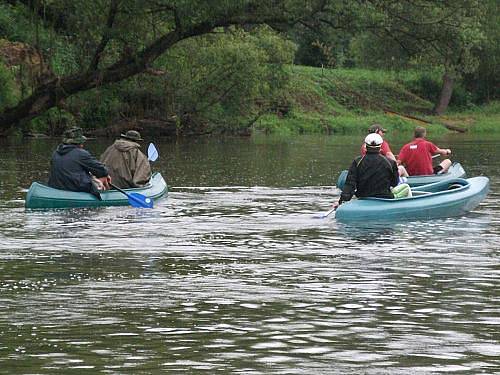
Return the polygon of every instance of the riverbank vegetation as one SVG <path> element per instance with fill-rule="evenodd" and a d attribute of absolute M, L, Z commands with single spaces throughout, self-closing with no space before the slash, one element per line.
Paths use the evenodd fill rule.
<path fill-rule="evenodd" d="M 288 96 L 289 110 L 285 115 L 281 113 L 268 114 L 260 118 L 255 126 L 257 130 L 270 133 L 296 134 L 301 133 L 332 133 L 353 134 L 365 132 L 369 125 L 376 122 L 396 131 L 411 133 L 416 125 L 431 126 L 434 133 L 442 133 L 447 131 L 470 132 L 480 132 L 499 131 L 500 117 L 500 102 L 493 101 L 479 105 L 469 101 L 470 94 L 462 87 L 458 87 L 450 108 L 446 115 L 437 115 L 432 112 L 433 105 L 432 98 L 436 95 L 439 88 L 439 77 L 437 72 L 433 73 L 412 70 L 400 71 L 388 71 L 351 68 L 347 69 L 326 69 L 298 66 L 291 66 Z"/>
<path fill-rule="evenodd" d="M 0 0 L 0 134 L 58 135 L 67 127 L 77 125 L 94 135 L 114 135 L 129 127 L 166 136 L 217 134 L 249 135 L 253 132 L 290 134 L 311 133 L 363 133 L 370 123 L 379 122 L 396 131 L 409 132 L 417 124 L 433 127 L 434 132 L 497 132 L 500 117 L 499 88 L 500 25 L 496 1 L 460 0 L 453 2 L 429 1 L 404 1 L 393 3 L 375 0 L 364 2 L 348 1 L 341 4 L 331 0 L 223 1 L 206 2 L 193 0 L 171 1 L 98 0 L 94 2 L 55 0 Z"/>

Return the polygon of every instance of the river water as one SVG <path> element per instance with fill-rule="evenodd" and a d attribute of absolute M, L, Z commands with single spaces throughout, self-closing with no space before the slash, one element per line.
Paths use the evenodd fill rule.
<path fill-rule="evenodd" d="M 50 211 L 26 211 L 23 207 L 25 192 L 32 180 L 46 181 L 49 157 L 58 140 L 0 140 L 0 374 L 238 373 L 243 374 L 362 374 L 500 373 L 500 220 L 498 203 L 500 179 L 498 151 L 499 138 L 452 135 L 434 140 L 439 146 L 451 148 L 470 176 L 487 175 L 491 181 L 491 193 L 476 210 L 464 217 L 405 223 L 343 225 L 332 219 L 313 219 L 312 215 L 327 211 L 340 194 L 334 186 L 339 171 L 346 168 L 359 149 L 359 137 L 259 137 L 239 139 L 154 140 L 161 156 L 152 166 L 168 180 L 170 193 L 151 210 L 120 207 Z M 99 155 L 112 140 L 93 140 L 86 147 Z M 390 139 L 395 153 L 406 140 Z"/>

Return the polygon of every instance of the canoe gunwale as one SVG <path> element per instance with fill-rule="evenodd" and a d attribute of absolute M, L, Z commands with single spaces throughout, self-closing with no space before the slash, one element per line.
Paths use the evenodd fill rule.
<path fill-rule="evenodd" d="M 395 199 L 387 198 L 368 197 L 364 198 L 360 198 L 357 200 L 369 200 L 382 201 L 396 203 L 403 201 L 408 200 L 423 198 L 428 198 L 431 196 L 435 197 L 441 195 L 455 193 L 466 190 L 470 188 L 470 183 L 466 179 L 458 178 L 452 178 L 454 179 L 432 183 L 434 184 L 422 185 L 417 187 L 411 188 L 412 192 L 418 192 L 415 196 Z M 438 187 L 441 185 L 449 185 L 451 184 L 461 184 L 462 186 L 458 188 L 449 189 L 437 191 L 436 192 L 430 191 L 426 191 L 431 187 L 432 188 Z M 420 188 L 425 188 L 426 190 L 420 190 Z M 419 193 L 424 193 L 422 194 L 417 194 Z"/>
<path fill-rule="evenodd" d="M 407 179 L 407 183 L 412 187 L 416 187 L 429 184 L 443 181 L 454 178 L 466 178 L 466 173 L 462 166 L 459 162 L 454 162 L 450 168 L 446 173 L 440 174 L 425 175 L 415 176 L 409 176 Z M 342 189 L 345 183 L 348 171 L 346 170 L 342 170 L 337 180 L 336 185 L 338 189 Z"/>

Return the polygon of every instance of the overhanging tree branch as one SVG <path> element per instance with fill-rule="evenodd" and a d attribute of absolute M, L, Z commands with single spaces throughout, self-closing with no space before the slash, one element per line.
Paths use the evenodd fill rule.
<path fill-rule="evenodd" d="M 107 20 L 107 28 L 95 53 L 89 69 L 73 75 L 53 79 L 37 87 L 30 96 L 22 100 L 14 107 L 6 109 L 0 116 L 0 131 L 5 131 L 21 120 L 29 120 L 57 105 L 63 100 L 77 93 L 91 89 L 101 85 L 118 82 L 143 72 L 162 54 L 180 41 L 209 33 L 216 28 L 234 25 L 267 24 L 275 27 L 281 25 L 287 27 L 311 16 L 325 8 L 328 0 L 319 0 L 314 2 L 310 12 L 295 17 L 281 13 L 238 13 L 239 10 L 191 25 L 184 25 L 177 19 L 175 28 L 158 38 L 142 50 L 126 56 L 106 67 L 98 69 L 100 57 L 111 37 L 106 32 L 113 27 L 118 9 L 118 0 L 113 0 Z"/>
<path fill-rule="evenodd" d="M 112 0 L 110 6 L 105 29 L 104 29 L 102 37 L 100 42 L 95 52 L 91 62 L 89 66 L 89 71 L 95 71 L 98 67 L 101 56 L 111 38 L 111 33 L 118 9 L 119 4 L 119 0 Z"/>

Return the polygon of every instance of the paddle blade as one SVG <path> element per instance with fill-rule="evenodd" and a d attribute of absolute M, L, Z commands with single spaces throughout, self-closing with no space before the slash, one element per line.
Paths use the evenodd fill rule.
<path fill-rule="evenodd" d="M 325 213 L 323 213 L 313 216 L 313 218 L 318 219 L 323 219 L 327 217 L 332 214 L 332 213 L 336 211 L 337 207 L 333 208 L 329 211 Z"/>
<path fill-rule="evenodd" d="M 317 219 L 321 219 L 326 218 L 326 214 L 324 213 L 320 213 L 322 214 L 317 214 L 312 217 L 312 218 Z"/>
<path fill-rule="evenodd" d="M 159 156 L 158 152 L 156 148 L 153 143 L 150 143 L 148 147 L 148 159 L 153 162 L 157 160 Z"/>
<path fill-rule="evenodd" d="M 141 194 L 137 193 L 129 193 L 131 194 L 127 194 L 128 200 L 131 206 L 139 208 L 153 208 L 153 199 L 147 197 Z"/>

